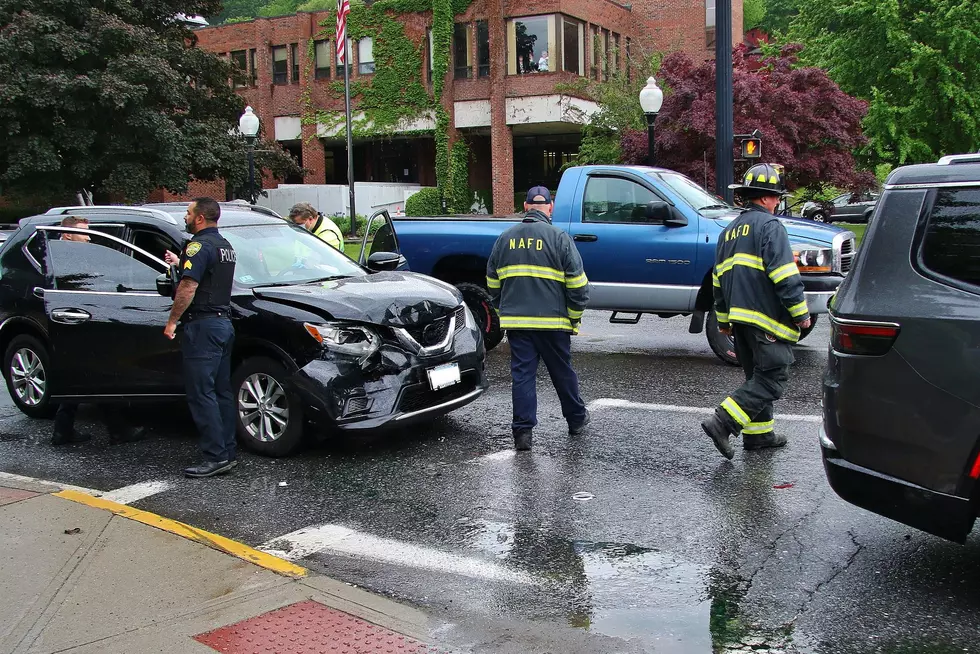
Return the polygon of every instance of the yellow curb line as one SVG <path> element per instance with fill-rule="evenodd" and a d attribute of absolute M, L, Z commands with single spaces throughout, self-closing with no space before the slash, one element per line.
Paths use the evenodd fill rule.
<path fill-rule="evenodd" d="M 109 511 L 116 515 L 157 528 L 226 553 L 282 575 L 293 577 L 304 577 L 308 575 L 307 569 L 275 556 L 219 535 L 195 528 L 180 522 L 165 518 L 159 515 L 72 490 L 63 490 L 52 495 L 92 507 Z"/>

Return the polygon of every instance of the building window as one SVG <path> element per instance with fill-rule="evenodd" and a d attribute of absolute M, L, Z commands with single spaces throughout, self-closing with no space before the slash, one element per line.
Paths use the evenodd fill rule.
<path fill-rule="evenodd" d="M 472 56 L 471 51 L 470 28 L 469 24 L 455 24 L 453 38 L 454 79 L 467 79 L 472 77 Z"/>
<path fill-rule="evenodd" d="M 613 76 L 619 75 L 620 71 L 620 35 L 613 32 L 612 37 L 610 59 L 611 57 L 611 72 Z"/>
<path fill-rule="evenodd" d="M 557 59 L 558 44 L 555 35 L 555 16 L 538 16 L 512 20 L 508 22 L 508 74 L 524 74 L 538 72 L 550 72 L 558 68 L 550 62 Z"/>
<path fill-rule="evenodd" d="M 433 54 L 434 48 L 433 37 L 433 33 L 430 28 L 428 31 L 428 81 L 431 83 L 433 80 Z"/>
<path fill-rule="evenodd" d="M 584 23 L 567 17 L 562 17 L 562 60 L 562 70 L 580 75 L 584 75 Z"/>
<path fill-rule="evenodd" d="M 291 61 L 292 65 L 291 72 L 291 79 L 292 83 L 298 83 L 300 80 L 300 61 L 298 44 L 295 43 L 290 45 L 291 53 Z"/>
<path fill-rule="evenodd" d="M 599 72 L 601 63 L 600 44 L 599 34 L 600 28 L 594 25 L 590 27 L 590 42 L 591 46 L 590 59 L 590 77 L 595 80 L 599 80 Z"/>
<path fill-rule="evenodd" d="M 272 49 L 272 68 L 273 84 L 280 85 L 288 84 L 288 52 L 286 46 L 274 46 Z"/>
<path fill-rule="evenodd" d="M 258 77 L 257 58 L 257 49 L 249 49 L 250 71 L 251 86 L 257 86 Z"/>
<path fill-rule="evenodd" d="M 478 77 L 490 77 L 490 50 L 488 22 L 484 20 L 476 22 L 478 58 Z"/>
<path fill-rule="evenodd" d="M 630 83 L 632 82 L 632 44 L 631 40 L 628 36 L 625 41 L 626 68 L 626 72 L 627 82 Z"/>
<path fill-rule="evenodd" d="M 351 39 L 347 39 L 345 57 L 348 74 L 349 75 L 352 69 L 352 65 L 350 60 L 353 52 L 353 45 Z M 344 66 L 340 62 L 336 52 L 334 53 L 336 66 L 336 73 L 338 77 L 343 77 L 344 73 Z"/>
<path fill-rule="evenodd" d="M 706 0 L 705 5 L 706 10 L 705 21 L 706 28 L 705 32 L 706 38 L 706 48 L 712 48 L 715 46 L 716 32 L 716 0 Z"/>
<path fill-rule="evenodd" d="M 370 36 L 358 40 L 358 72 L 361 76 L 375 73 L 375 64 L 373 54 L 373 40 Z"/>
<path fill-rule="evenodd" d="M 330 77 L 331 57 L 332 48 L 331 47 L 331 42 L 323 40 L 321 41 L 316 41 L 314 45 L 315 67 L 315 79 L 326 79 Z"/>
<path fill-rule="evenodd" d="M 240 72 L 243 79 L 248 78 L 248 65 L 247 52 L 244 50 L 231 52 L 231 61 L 235 68 Z M 239 88 L 243 87 L 247 84 L 241 81 L 235 81 L 235 87 Z"/>
<path fill-rule="evenodd" d="M 609 77 L 610 51 L 610 30 L 602 29 L 600 33 L 600 45 L 602 77 L 602 81 L 608 81 Z"/>

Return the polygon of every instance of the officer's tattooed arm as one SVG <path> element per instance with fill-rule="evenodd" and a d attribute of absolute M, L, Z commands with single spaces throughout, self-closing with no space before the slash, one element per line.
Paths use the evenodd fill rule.
<path fill-rule="evenodd" d="M 174 339 L 177 322 L 191 304 L 195 295 L 198 286 L 198 282 L 192 279 L 185 277 L 179 283 L 175 296 L 174 302 L 164 334 L 169 338 Z"/>

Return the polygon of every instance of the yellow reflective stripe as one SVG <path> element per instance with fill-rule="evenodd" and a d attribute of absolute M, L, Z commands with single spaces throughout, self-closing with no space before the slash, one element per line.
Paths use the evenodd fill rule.
<path fill-rule="evenodd" d="M 580 288 L 585 286 L 588 284 L 588 280 L 584 272 L 582 274 L 569 278 L 565 279 L 565 284 L 567 288 Z"/>
<path fill-rule="evenodd" d="M 791 306 L 788 310 L 791 316 L 795 318 L 808 314 L 807 302 L 805 300 L 798 304 Z"/>
<path fill-rule="evenodd" d="M 798 341 L 800 333 L 797 329 L 788 327 L 759 312 L 735 307 L 732 307 L 729 314 L 730 320 L 753 325 L 758 327 L 772 334 L 783 338 L 792 342 Z"/>
<path fill-rule="evenodd" d="M 716 287 L 720 288 L 721 286 L 719 277 L 713 271 L 712 276 L 712 282 L 714 287 Z"/>
<path fill-rule="evenodd" d="M 493 278 L 488 276 L 486 279 L 488 288 L 494 289 L 501 288 L 501 283 L 499 279 Z"/>
<path fill-rule="evenodd" d="M 720 277 L 726 272 L 730 270 L 737 265 L 745 266 L 762 271 L 766 271 L 764 265 L 762 258 L 757 256 L 743 253 L 738 253 L 716 265 L 716 274 Z"/>
<path fill-rule="evenodd" d="M 502 329 L 537 329 L 560 328 L 571 330 L 572 328 L 570 319 L 566 317 L 543 317 L 521 316 L 500 316 L 500 325 Z"/>
<path fill-rule="evenodd" d="M 583 316 L 584 310 L 575 310 L 568 307 L 567 311 L 569 318 L 573 320 L 578 320 Z"/>
<path fill-rule="evenodd" d="M 514 277 L 530 277 L 546 279 L 561 282 L 565 282 L 565 276 L 563 272 L 559 270 L 543 266 L 523 265 L 512 265 L 497 269 L 498 276 L 501 280 Z"/>
<path fill-rule="evenodd" d="M 727 397 L 722 403 L 721 406 L 737 423 L 743 427 L 751 422 L 748 416 L 731 397 Z"/>
<path fill-rule="evenodd" d="M 729 323 L 729 314 L 727 313 L 716 312 L 716 318 L 719 323 Z"/>
<path fill-rule="evenodd" d="M 751 422 L 745 426 L 742 431 L 742 435 L 750 435 L 765 434 L 773 431 L 774 427 L 774 419 L 766 422 Z"/>
<path fill-rule="evenodd" d="M 778 283 L 794 275 L 799 275 L 799 269 L 796 263 L 789 263 L 775 269 L 768 274 L 773 283 Z"/>

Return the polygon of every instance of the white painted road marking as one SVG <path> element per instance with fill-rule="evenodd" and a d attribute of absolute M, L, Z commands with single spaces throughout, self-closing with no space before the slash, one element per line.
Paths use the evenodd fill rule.
<path fill-rule="evenodd" d="M 600 398 L 589 403 L 587 407 L 590 410 L 613 408 L 624 408 L 660 412 L 669 412 L 708 415 L 715 413 L 715 408 L 694 407 L 688 406 L 660 404 L 634 402 L 626 400 L 610 398 Z M 816 415 L 784 414 L 777 414 L 774 419 L 820 424 L 823 420 L 822 416 Z"/>
<path fill-rule="evenodd" d="M 101 497 L 104 493 L 103 491 L 61 483 L 53 481 L 25 476 L 4 472 L 0 472 L 0 481 L 5 480 L 27 482 L 53 485 L 66 490 L 71 490 L 91 495 L 97 497 Z"/>
<path fill-rule="evenodd" d="M 134 484 L 117 489 L 104 494 L 102 498 L 108 500 L 127 505 L 168 490 L 172 487 L 172 483 L 165 481 L 148 481 Z"/>
<path fill-rule="evenodd" d="M 339 525 L 328 524 L 302 529 L 271 540 L 256 549 L 294 562 L 317 552 L 337 553 L 375 561 L 493 581 L 501 581 L 522 584 L 536 584 L 534 578 L 526 573 L 509 569 L 495 562 L 472 558 L 400 541 L 378 537 Z"/>

